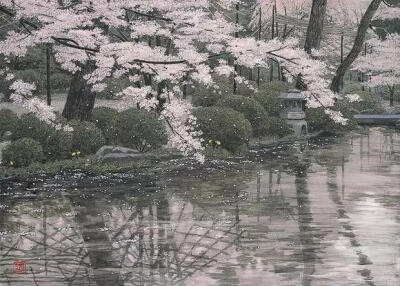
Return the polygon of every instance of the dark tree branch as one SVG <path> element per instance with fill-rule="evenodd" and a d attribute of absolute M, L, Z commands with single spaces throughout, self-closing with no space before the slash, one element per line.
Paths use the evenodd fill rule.
<path fill-rule="evenodd" d="M 51 37 L 53 40 L 62 45 L 76 49 L 82 50 L 95 53 L 101 51 L 97 48 L 92 48 L 84 47 L 80 46 L 77 42 L 71 39 L 66 38 L 52 37 Z M 69 43 L 70 42 L 72 43 Z"/>
<path fill-rule="evenodd" d="M 151 14 L 141 12 L 127 8 L 124 8 L 124 10 L 128 11 L 135 14 L 139 16 L 146 17 L 150 19 L 160 20 L 162 21 L 169 22 L 175 25 L 176 24 L 173 19 Z M 194 26 L 194 25 L 190 23 L 185 22 L 181 24 L 190 26 Z"/>
<path fill-rule="evenodd" d="M 349 54 L 339 66 L 333 79 L 331 85 L 331 90 L 335 92 L 340 92 L 340 85 L 343 78 L 346 72 L 359 55 L 362 50 L 365 39 L 366 33 L 370 25 L 372 19 L 379 7 L 383 0 L 373 0 L 367 9 L 362 18 L 359 26 L 357 32 L 353 47 Z"/>
<path fill-rule="evenodd" d="M 391 8 L 396 7 L 398 7 L 394 4 L 391 4 L 386 1 L 388 0 L 383 0 L 383 3 L 389 7 L 393 7 Z"/>

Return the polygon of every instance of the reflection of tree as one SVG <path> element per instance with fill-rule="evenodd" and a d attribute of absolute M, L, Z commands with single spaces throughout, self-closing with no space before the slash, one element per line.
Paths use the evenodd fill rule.
<path fill-rule="evenodd" d="M 234 245 L 236 240 L 241 234 L 236 232 L 237 221 L 227 225 L 214 218 L 204 219 L 205 215 L 195 220 L 192 219 L 193 214 L 191 205 L 186 203 L 182 205 L 178 216 L 173 218 L 174 224 L 171 223 L 171 209 L 169 200 L 163 195 L 158 195 L 156 199 L 137 201 L 133 207 L 114 203 L 108 215 L 98 213 L 101 207 L 94 200 L 73 200 L 73 204 L 79 212 L 75 213 L 72 208 L 68 213 L 54 212 L 48 202 L 44 201 L 39 211 L 28 204 L 20 205 L 25 214 L 17 214 L 8 220 L 14 227 L 15 235 L 7 241 L 0 241 L 1 249 L 1 265 L 12 265 L 14 260 L 20 258 L 26 260 L 28 267 L 32 268 L 31 275 L 24 276 L 25 282 L 44 283 L 79 285 L 89 285 L 94 282 L 98 285 L 121 285 L 126 282 L 136 285 L 150 284 L 154 285 L 179 284 L 189 277 L 216 262 L 220 255 L 228 255 L 228 250 Z M 0 279 L 6 279 L 11 285 L 21 283 L 21 279 L 10 273 Z M 22 231 L 26 232 L 24 236 L 19 235 Z"/>
<path fill-rule="evenodd" d="M 170 203 L 165 196 L 158 195 L 156 200 L 145 203 L 139 201 L 134 209 L 120 208 L 111 210 L 111 215 L 107 224 L 110 230 L 109 235 L 114 239 L 113 250 L 114 260 L 121 261 L 121 275 L 123 282 L 135 285 L 142 285 L 147 284 L 154 285 L 177 284 L 181 283 L 197 272 L 217 261 L 218 256 L 228 255 L 227 250 L 231 248 L 240 235 L 235 232 L 236 222 L 229 225 L 222 224 L 216 219 L 204 220 L 204 215 L 196 220 L 191 219 L 193 214 L 186 203 L 181 206 L 178 215 L 173 220 L 175 224 L 171 224 L 171 210 Z M 133 212 L 138 215 L 132 216 Z"/>
<path fill-rule="evenodd" d="M 104 231 L 105 224 L 103 215 L 99 211 L 103 205 L 97 203 L 97 200 L 85 199 L 81 199 L 74 196 L 70 198 L 73 206 L 77 211 L 74 219 L 82 236 L 82 240 L 80 246 L 86 250 L 86 255 L 90 262 L 90 268 L 93 272 L 93 279 L 98 286 L 104 285 L 105 286 L 112 284 L 120 285 L 121 284 L 118 273 L 115 269 L 119 268 L 120 264 L 111 258 L 112 252 L 112 243 L 110 239 Z"/>
<path fill-rule="evenodd" d="M 347 214 L 344 204 L 341 199 L 338 191 L 337 178 L 337 171 L 336 167 L 332 166 L 328 166 L 327 170 L 328 172 L 328 188 L 329 196 L 336 206 L 338 215 L 338 220 L 343 230 L 339 233 L 348 238 L 358 258 L 360 265 L 367 265 L 372 263 L 367 255 L 363 253 L 361 249 L 361 245 L 357 238 L 356 234 L 353 231 L 350 218 Z M 365 268 L 359 271 L 359 273 L 365 280 L 369 285 L 373 285 L 372 280 L 371 272 L 368 268 Z"/>
<path fill-rule="evenodd" d="M 3 273 L 4 278 L 0 277 L 0 281 L 5 278 L 9 285 L 18 285 L 25 282 L 32 282 L 38 285 L 41 283 L 53 283 L 52 285 L 64 284 L 64 282 L 72 283 L 90 284 L 92 277 L 90 270 L 90 263 L 87 257 L 87 253 L 82 244 L 82 238 L 72 218 L 68 217 L 63 214 L 58 214 L 51 210 L 56 207 L 46 205 L 50 202 L 44 201 L 42 207 L 38 208 L 33 204 L 24 203 L 21 205 L 24 213 L 9 214 L 7 223 L 12 224 L 14 234 L 8 236 L 0 242 L 1 258 L 0 263 L 4 266 L 12 267 L 14 261 L 18 259 L 26 260 L 28 273 L 27 276 L 17 276 L 12 273 L 12 269 L 7 269 L 8 273 Z"/>
<path fill-rule="evenodd" d="M 298 167 L 295 171 L 295 180 L 296 192 L 298 215 L 298 221 L 300 241 L 302 246 L 302 254 L 304 266 L 304 273 L 303 277 L 302 284 L 306 286 L 311 285 L 311 276 L 315 270 L 315 263 L 317 258 L 316 253 L 316 249 L 318 246 L 317 240 L 314 236 L 315 230 L 312 226 L 313 218 L 310 205 L 311 203 L 309 197 L 309 191 L 307 187 L 307 168 L 303 165 L 298 165 Z"/>

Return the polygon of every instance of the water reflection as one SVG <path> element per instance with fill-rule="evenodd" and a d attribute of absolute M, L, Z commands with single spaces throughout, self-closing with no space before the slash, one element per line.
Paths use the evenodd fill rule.
<path fill-rule="evenodd" d="M 252 159 L 253 163 L 240 162 L 226 169 L 211 169 L 200 174 L 186 170 L 162 174 L 153 180 L 138 181 L 127 184 L 80 185 L 78 189 L 51 181 L 40 182 L 34 192 L 17 187 L 0 194 L 0 285 L 254 285 L 258 284 L 282 285 L 400 285 L 400 213 L 399 172 L 400 137 L 391 130 L 374 129 L 364 134 L 354 134 L 348 137 L 281 145 L 267 152 L 258 152 Z M 26 260 L 27 274 L 14 274 L 13 263 L 17 260 Z"/>

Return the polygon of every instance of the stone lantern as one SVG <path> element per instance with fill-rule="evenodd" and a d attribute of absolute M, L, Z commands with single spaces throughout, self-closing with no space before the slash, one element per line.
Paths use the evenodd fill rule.
<path fill-rule="evenodd" d="M 307 123 L 305 119 L 306 117 L 305 112 L 306 98 L 302 94 L 300 90 L 294 89 L 282 94 L 279 98 L 283 101 L 284 110 L 281 114 L 282 118 L 286 119 L 287 123 L 292 126 L 296 136 L 307 135 L 308 131 Z"/>

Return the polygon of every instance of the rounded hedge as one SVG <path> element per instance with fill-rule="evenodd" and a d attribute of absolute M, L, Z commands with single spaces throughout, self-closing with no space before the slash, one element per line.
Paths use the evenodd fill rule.
<path fill-rule="evenodd" d="M 37 118 L 33 113 L 29 113 L 21 116 L 17 123 L 15 130 L 12 135 L 12 139 L 15 140 L 22 138 L 29 138 L 33 139 L 37 141 L 41 144 L 46 159 L 51 160 L 68 158 L 70 151 L 72 142 L 72 138 L 70 134 L 62 130 L 58 130 Z"/>
<path fill-rule="evenodd" d="M 267 126 L 268 134 L 274 136 L 281 138 L 291 134 L 294 132 L 292 128 L 289 124 L 287 124 L 286 120 L 279 117 L 269 117 L 267 120 Z"/>
<path fill-rule="evenodd" d="M 30 138 L 22 138 L 13 142 L 4 149 L 2 153 L 2 158 L 4 165 L 16 167 L 22 167 L 27 166 L 35 162 L 39 162 L 43 160 L 44 156 L 42 147 L 39 142 Z"/>
<path fill-rule="evenodd" d="M 237 95 L 226 97 L 218 101 L 217 105 L 231 108 L 243 114 L 245 118 L 249 120 L 253 128 L 254 134 L 256 136 L 264 136 L 268 134 L 268 131 L 266 127 L 267 121 L 267 114 L 263 108 L 255 99 L 243 96 Z"/>
<path fill-rule="evenodd" d="M 59 90 L 65 90 L 69 88 L 71 77 L 69 74 L 63 73 L 53 73 L 50 78 L 51 86 L 52 89 Z"/>
<path fill-rule="evenodd" d="M 206 107 L 213 106 L 222 98 L 226 96 L 230 96 L 232 88 L 232 84 L 230 79 L 226 77 L 220 76 L 212 76 L 217 86 L 206 86 L 202 84 L 197 84 L 188 87 L 188 92 L 192 97 L 192 104 L 195 106 L 201 106 Z"/>
<path fill-rule="evenodd" d="M 361 91 L 362 91 L 362 85 L 360 83 L 356 82 L 350 82 L 352 83 L 345 84 L 342 92 L 345 94 L 350 94 L 357 93 Z"/>
<path fill-rule="evenodd" d="M 118 114 L 115 124 L 115 127 L 117 131 L 117 139 L 118 143 L 126 147 L 138 149 L 138 151 L 145 152 L 158 148 L 167 143 L 168 138 L 165 126 L 156 113 L 143 110 L 133 109 L 128 109 Z"/>
<path fill-rule="evenodd" d="M 211 140 L 215 142 L 220 142 L 220 146 L 232 152 L 240 150 L 243 145 L 248 143 L 252 133 L 252 126 L 242 113 L 234 110 L 232 108 L 216 106 L 217 107 L 202 107 L 194 110 L 193 114 L 197 119 L 198 127 L 203 133 L 203 138 L 207 143 Z"/>
<path fill-rule="evenodd" d="M 126 77 L 114 78 L 116 77 L 110 77 L 105 80 L 106 88 L 102 91 L 97 93 L 97 97 L 99 98 L 114 99 L 118 98 L 118 94 L 126 88 L 130 86 L 131 84 L 130 80 Z"/>
<path fill-rule="evenodd" d="M 117 134 L 116 132 L 115 123 L 116 120 L 118 115 L 118 111 L 114 109 L 107 107 L 100 107 L 93 109 L 91 117 L 91 122 L 95 123 L 96 126 L 101 129 L 106 140 L 107 145 L 108 144 L 113 143 Z"/>
<path fill-rule="evenodd" d="M 283 106 L 282 101 L 279 97 L 275 95 L 271 95 L 267 93 L 257 93 L 254 97 L 254 98 L 264 109 L 267 112 L 268 116 L 273 116 L 278 117 L 283 110 Z"/>
<path fill-rule="evenodd" d="M 266 93 L 270 94 L 268 95 L 278 96 L 283 92 L 289 91 L 288 90 L 292 87 L 291 86 L 288 82 L 280 81 L 270 81 L 272 82 L 267 82 L 262 84 L 259 89 L 259 92 Z"/>
<path fill-rule="evenodd" d="M 335 122 L 327 115 L 322 107 L 316 108 L 306 108 L 306 118 L 308 125 L 309 130 L 312 132 L 318 131 L 322 131 L 328 134 L 333 134 L 340 133 L 351 130 L 357 126 L 357 122 L 353 118 L 354 112 L 352 108 L 350 103 L 346 101 L 338 101 L 332 109 L 336 111 L 340 111 L 342 113 L 343 117 L 347 119 L 347 124 L 343 125 Z"/>
<path fill-rule="evenodd" d="M 103 135 L 101 130 L 92 122 L 84 121 L 72 121 L 69 123 L 73 129 L 72 134 L 72 151 L 76 152 L 80 152 L 80 154 L 85 155 L 94 154 L 101 147 L 105 144 L 105 139 Z"/>
<path fill-rule="evenodd" d="M 354 102 L 350 103 L 351 107 L 359 111 L 359 113 L 380 113 L 384 112 L 384 109 L 378 97 L 368 91 L 356 91 L 358 92 L 354 92 L 359 95 L 361 99 L 362 100 L 358 102 Z"/>
<path fill-rule="evenodd" d="M 286 82 L 280 81 L 271 81 L 273 82 L 268 82 L 261 85 L 257 93 L 254 95 L 254 99 L 260 103 L 269 116 L 274 116 L 279 117 L 281 112 L 283 109 L 282 101 L 278 98 L 282 93 L 288 91 L 290 88 L 290 84 Z"/>
<path fill-rule="evenodd" d="M 14 132 L 18 122 L 18 117 L 16 113 L 9 109 L 1 109 L 0 112 L 0 139 L 6 131 Z"/>

